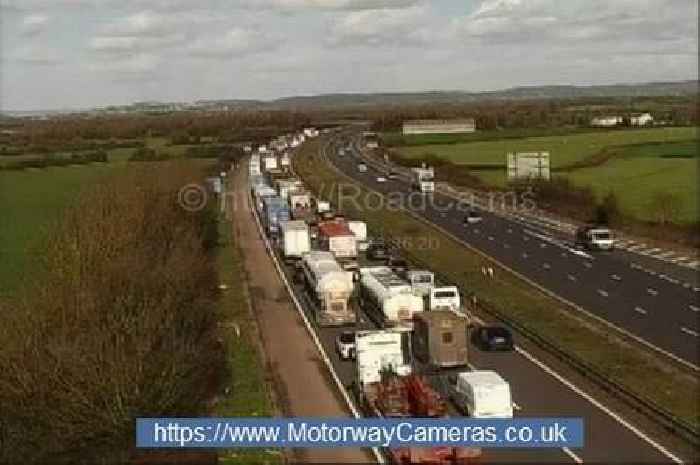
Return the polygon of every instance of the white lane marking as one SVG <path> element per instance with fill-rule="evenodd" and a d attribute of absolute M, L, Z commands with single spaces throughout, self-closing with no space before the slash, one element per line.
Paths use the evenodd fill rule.
<path fill-rule="evenodd" d="M 648 288 L 647 291 L 647 293 L 653 296 L 657 296 L 658 295 L 658 291 L 652 288 Z"/>
<path fill-rule="evenodd" d="M 616 274 L 614 274 L 610 276 L 611 279 L 615 281 L 621 281 L 622 279 L 623 278 Z"/>
<path fill-rule="evenodd" d="M 657 258 L 668 258 L 676 253 L 673 251 L 667 251 L 667 252 L 657 255 Z"/>
<path fill-rule="evenodd" d="M 647 312 L 644 308 L 637 306 L 634 310 L 638 313 L 645 315 L 647 314 Z"/>
<path fill-rule="evenodd" d="M 700 336 L 697 332 L 686 327 L 682 327 L 681 330 L 683 332 L 691 336 L 696 337 L 696 338 Z"/>
<path fill-rule="evenodd" d="M 654 248 L 652 249 L 644 251 L 648 254 L 654 254 L 661 251 L 661 249 L 659 248 Z"/>
<path fill-rule="evenodd" d="M 574 392 L 605 413 L 655 449 L 663 455 L 674 462 L 683 465 L 683 461 L 636 427 L 604 405 L 577 386 L 562 376 L 521 348 L 516 346 L 515 350 L 521 355 L 527 359 Z"/>
<path fill-rule="evenodd" d="M 688 309 L 689 308 L 692 311 L 697 313 L 700 312 L 700 307 L 693 305 L 689 305 Z"/>
<path fill-rule="evenodd" d="M 649 275 L 653 276 L 657 276 L 659 273 L 653 270 L 645 270 Z"/>
<path fill-rule="evenodd" d="M 609 293 L 607 291 L 600 289 L 599 288 L 597 292 L 603 297 L 609 297 Z"/>
<path fill-rule="evenodd" d="M 636 245 L 632 247 L 627 248 L 629 249 L 628 250 L 633 252 L 644 248 L 646 246 L 642 245 Z"/>
<path fill-rule="evenodd" d="M 631 263 L 630 267 L 633 269 L 642 269 L 642 268 L 639 264 L 632 262 L 634 263 Z"/>
<path fill-rule="evenodd" d="M 685 256 L 681 256 L 673 259 L 672 262 L 676 263 L 689 260 L 689 258 Z"/>
<path fill-rule="evenodd" d="M 584 463 L 582 459 L 567 447 L 565 447 L 561 450 L 565 453 L 576 463 L 578 464 L 582 464 Z"/>
<path fill-rule="evenodd" d="M 568 277 L 569 280 L 572 281 L 577 281 L 577 278 L 573 275 L 569 274 Z"/>

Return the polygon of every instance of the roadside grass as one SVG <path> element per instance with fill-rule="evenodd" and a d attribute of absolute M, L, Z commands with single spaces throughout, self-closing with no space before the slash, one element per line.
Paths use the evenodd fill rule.
<path fill-rule="evenodd" d="M 507 153 L 516 152 L 549 151 L 553 169 L 562 168 L 581 161 L 596 154 L 607 147 L 655 142 L 695 141 L 697 137 L 696 129 L 691 127 L 675 127 L 669 128 L 606 131 L 541 137 L 532 137 L 511 139 L 499 137 L 497 131 L 493 133 L 494 140 L 452 144 L 424 145 L 398 148 L 397 151 L 403 156 L 409 158 L 421 158 L 428 152 L 457 164 L 480 164 L 505 166 Z"/>
<path fill-rule="evenodd" d="M 231 382 L 225 395 L 218 399 L 215 408 L 214 415 L 221 417 L 269 417 L 273 414 L 261 356 L 255 341 L 256 331 L 255 321 L 250 313 L 244 283 L 246 278 L 239 246 L 233 234 L 231 222 L 221 218 L 219 223 L 220 245 L 217 258 L 220 280 L 228 288 L 221 293 L 220 308 L 223 325 L 222 331 L 229 354 L 229 370 Z M 276 449 L 238 449 L 221 451 L 219 457 L 219 462 L 223 464 L 282 464 L 282 454 Z"/>
<path fill-rule="evenodd" d="M 671 364 L 645 349 L 618 336 L 596 321 L 573 313 L 558 301 L 544 294 L 479 254 L 465 247 L 448 236 L 402 212 L 384 208 L 377 209 L 376 195 L 372 194 L 373 201 L 368 201 L 369 190 L 360 187 L 357 202 L 347 202 L 339 207 L 344 213 L 367 221 L 369 228 L 375 231 L 384 231 L 400 241 L 411 255 L 430 265 L 432 269 L 448 276 L 466 291 L 478 296 L 479 300 L 487 303 L 509 318 L 549 341 L 553 341 L 568 353 L 596 367 L 603 373 L 631 391 L 660 405 L 679 418 L 688 422 L 697 428 L 700 424 L 697 400 L 699 392 L 698 380 L 694 373 Z M 299 156 L 294 159 L 296 171 L 312 190 L 336 202 L 338 198 L 338 186 L 351 182 L 331 169 L 318 154 L 319 141 L 305 144 Z M 488 265 L 496 270 L 493 278 L 484 277 L 480 269 Z M 374 207 L 355 209 L 356 204 Z M 430 247 L 422 247 L 426 244 L 435 245 Z"/>
<path fill-rule="evenodd" d="M 70 167 L 57 167 L 19 171 L 0 172 L 0 250 L 0 298 L 6 297 L 14 292 L 24 279 L 29 278 L 33 270 L 32 261 L 32 250 L 39 248 L 43 241 L 50 240 L 51 227 L 59 218 L 63 210 L 77 197 L 81 190 L 107 176 L 120 166 L 118 163 L 95 163 L 90 165 Z"/>

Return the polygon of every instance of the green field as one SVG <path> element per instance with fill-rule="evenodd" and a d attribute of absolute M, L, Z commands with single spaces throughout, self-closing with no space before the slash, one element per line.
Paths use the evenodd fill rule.
<path fill-rule="evenodd" d="M 697 128 L 670 128 L 596 132 L 544 137 L 510 138 L 499 140 L 397 147 L 396 151 L 405 158 L 421 158 L 429 154 L 439 156 L 456 164 L 468 166 L 472 172 L 489 185 L 500 187 L 506 186 L 505 159 L 507 152 L 550 151 L 554 175 L 566 175 L 577 184 L 591 186 L 597 196 L 601 197 L 612 191 L 617 194 L 623 212 L 644 220 L 654 220 L 654 214 L 649 207 L 657 192 L 675 193 L 679 203 L 676 221 L 683 223 L 698 221 L 697 152 Z M 445 140 L 450 141 L 454 136 L 445 135 Z"/>

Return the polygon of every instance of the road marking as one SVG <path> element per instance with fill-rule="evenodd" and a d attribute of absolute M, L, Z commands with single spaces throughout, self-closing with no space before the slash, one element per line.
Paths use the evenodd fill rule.
<path fill-rule="evenodd" d="M 646 246 L 642 244 L 643 245 L 636 245 L 627 249 L 629 251 L 634 252 L 638 250 L 642 249 Z"/>
<path fill-rule="evenodd" d="M 689 308 L 692 311 L 697 313 L 700 312 L 700 307 L 693 305 L 689 305 L 688 309 Z"/>
<path fill-rule="evenodd" d="M 610 276 L 611 279 L 615 281 L 620 281 L 623 279 L 619 276 L 620 275 L 614 274 Z"/>
<path fill-rule="evenodd" d="M 573 275 L 569 274 L 568 277 L 569 280 L 572 281 L 577 281 L 577 278 Z"/>
<path fill-rule="evenodd" d="M 659 273 L 653 270 L 645 270 L 649 275 L 653 276 L 657 276 Z"/>
<path fill-rule="evenodd" d="M 652 249 L 644 251 L 648 254 L 652 255 L 656 253 L 661 251 L 661 249 L 659 248 L 654 248 Z"/>
<path fill-rule="evenodd" d="M 698 332 L 692 330 L 686 327 L 682 327 L 681 330 L 683 332 L 689 335 L 697 338 L 699 336 Z"/>
<path fill-rule="evenodd" d="M 599 288 L 598 293 L 603 297 L 609 297 L 609 293 L 607 291 L 600 289 Z"/>
<path fill-rule="evenodd" d="M 648 288 L 647 291 L 650 295 L 655 296 L 657 296 L 658 295 L 658 291 L 652 288 Z"/>
<path fill-rule="evenodd" d="M 657 255 L 657 258 L 668 258 L 676 253 L 673 251 L 668 251 L 662 254 Z"/>
<path fill-rule="evenodd" d="M 515 350 L 520 354 L 527 359 L 574 392 L 598 408 L 662 454 L 669 459 L 681 465 L 683 461 L 636 427 L 604 405 L 587 393 L 524 350 L 517 346 Z"/>
<path fill-rule="evenodd" d="M 584 463 L 582 459 L 567 447 L 562 448 L 562 449 L 574 462 L 578 464 L 582 464 Z"/>
<path fill-rule="evenodd" d="M 634 310 L 639 313 L 645 315 L 647 314 L 647 312 L 644 308 L 637 306 Z"/>
<path fill-rule="evenodd" d="M 675 263 L 689 260 L 689 258 L 684 256 L 680 257 L 678 257 L 672 260 Z"/>

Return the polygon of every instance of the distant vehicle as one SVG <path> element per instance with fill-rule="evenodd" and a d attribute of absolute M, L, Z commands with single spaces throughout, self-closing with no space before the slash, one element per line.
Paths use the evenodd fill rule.
<path fill-rule="evenodd" d="M 458 409 L 463 413 L 473 418 L 513 418 L 512 398 L 509 383 L 502 378 L 499 374 L 493 371 L 470 371 L 460 373 L 455 377 L 451 377 L 448 387 L 450 397 Z"/>
<path fill-rule="evenodd" d="M 298 220 L 296 221 L 286 221 L 280 223 L 281 237 L 282 235 L 281 246 L 285 261 L 290 261 L 300 260 L 304 254 L 310 252 L 311 248 L 309 229 L 308 225 L 303 221 Z"/>
<path fill-rule="evenodd" d="M 395 180 L 399 177 L 397 173 L 392 171 L 388 173 L 387 178 L 391 180 Z"/>
<path fill-rule="evenodd" d="M 355 344 L 355 333 L 351 331 L 345 331 L 337 336 L 336 341 L 336 349 L 339 355 L 342 360 L 351 360 L 355 358 L 356 347 Z"/>
<path fill-rule="evenodd" d="M 366 164 L 364 163 L 359 163 L 357 166 L 358 171 L 362 173 L 368 172 L 367 171 L 368 169 Z"/>
<path fill-rule="evenodd" d="M 417 168 L 412 168 L 413 185 L 416 190 L 423 193 L 430 193 L 434 192 L 435 188 L 434 175 L 434 171 L 433 167 L 429 168 L 423 165 L 423 167 Z"/>
<path fill-rule="evenodd" d="M 414 316 L 424 311 L 423 299 L 413 294 L 410 284 L 401 278 L 389 268 L 384 266 L 368 267 L 360 269 L 361 278 L 359 292 L 359 302 L 368 317 L 380 327 L 390 327 L 399 326 L 412 329 Z"/>
<path fill-rule="evenodd" d="M 386 264 L 396 273 L 403 276 L 408 272 L 409 266 L 408 262 L 404 259 L 399 257 L 390 256 Z"/>
<path fill-rule="evenodd" d="M 607 227 L 599 226 L 585 226 L 578 229 L 576 233 L 576 245 L 591 250 L 614 250 L 614 240 L 612 232 Z"/>
<path fill-rule="evenodd" d="M 374 261 L 385 260 L 389 259 L 389 253 L 387 247 L 383 241 L 374 241 L 367 247 L 367 258 Z"/>
<path fill-rule="evenodd" d="M 308 294 L 314 303 L 316 320 L 320 326 L 333 326 L 351 324 L 356 323 L 356 314 L 350 300 L 354 286 L 352 273 L 344 271 L 338 263 L 331 252 L 311 251 L 303 256 L 302 265 Z"/>
<path fill-rule="evenodd" d="M 316 212 L 320 214 L 327 212 L 330 212 L 331 208 L 330 202 L 321 200 L 317 200 L 316 203 Z"/>
<path fill-rule="evenodd" d="M 348 226 L 356 237 L 358 251 L 366 251 L 369 245 L 367 239 L 367 226 L 365 222 L 359 221 L 348 221 Z"/>
<path fill-rule="evenodd" d="M 487 351 L 512 351 L 514 347 L 513 338 L 509 330 L 503 327 L 491 327 L 483 326 L 476 329 L 473 340 L 480 349 Z"/>
<path fill-rule="evenodd" d="M 483 221 L 483 219 L 479 213 L 473 210 L 472 210 L 465 216 L 464 221 L 465 224 L 475 224 L 479 223 Z"/>
<path fill-rule="evenodd" d="M 417 359 L 436 367 L 447 367 L 464 366 L 468 365 L 467 352 L 467 319 L 453 312 L 444 310 L 437 310 L 417 314 L 414 324 L 413 346 Z"/>
<path fill-rule="evenodd" d="M 376 179 L 377 182 L 380 183 L 385 183 L 387 180 L 387 178 L 383 176 L 378 176 Z"/>

